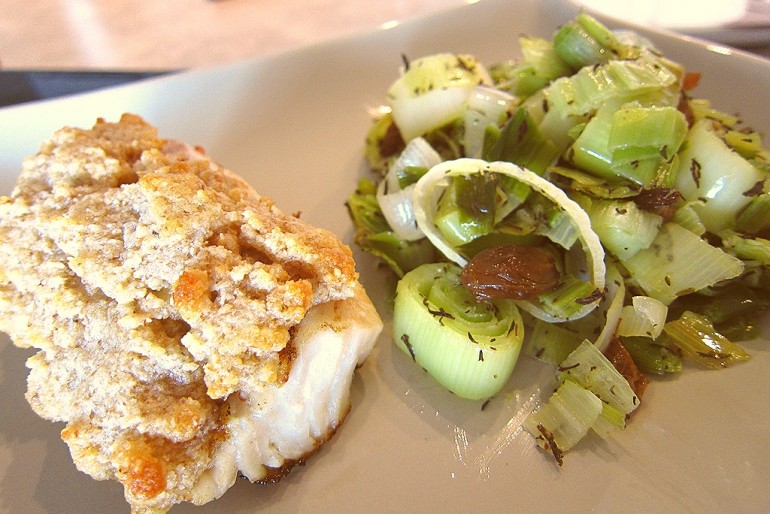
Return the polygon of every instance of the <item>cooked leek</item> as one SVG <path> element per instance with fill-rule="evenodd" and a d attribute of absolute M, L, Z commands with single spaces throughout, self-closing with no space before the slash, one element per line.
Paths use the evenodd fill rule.
<path fill-rule="evenodd" d="M 612 154 L 613 160 L 617 165 L 630 163 L 647 159 L 661 157 L 666 160 L 672 157 L 679 149 L 685 138 L 687 131 L 687 124 L 684 114 L 676 108 L 668 106 L 664 107 L 655 106 L 647 107 L 632 103 L 624 106 L 613 114 L 612 127 L 608 142 L 608 146 Z"/>
<path fill-rule="evenodd" d="M 605 248 L 621 260 L 625 260 L 631 257 L 641 250 L 648 248 L 656 237 L 662 224 L 661 216 L 641 209 L 633 201 L 599 200 L 592 203 L 587 210 L 591 220 L 592 227 L 599 237 Z"/>
<path fill-rule="evenodd" d="M 524 428 L 534 436 L 540 446 L 551 452 L 560 464 L 564 453 L 586 436 L 591 428 L 601 436 L 606 437 L 615 430 L 624 428 L 626 418 L 639 406 L 639 399 L 626 380 L 593 344 L 585 340 L 560 363 L 558 376 L 559 386 L 544 405 L 528 417 L 523 424 Z"/>
<path fill-rule="evenodd" d="M 484 155 L 484 159 L 488 161 L 507 161 L 523 167 L 542 175 L 548 167 L 557 160 L 559 153 L 553 143 L 542 134 L 525 109 L 518 109 L 514 115 L 500 132 L 495 141 Z"/>
<path fill-rule="evenodd" d="M 491 87 L 478 86 L 469 93 L 464 115 L 464 136 L 463 143 L 465 156 L 477 158 L 482 156 L 485 140 L 485 136 L 489 128 L 497 128 L 503 125 L 515 102 L 514 97 L 507 93 Z"/>
<path fill-rule="evenodd" d="M 697 74 L 668 59 L 637 34 L 614 32 L 583 12 L 556 31 L 550 40 L 531 36 L 520 38 L 522 58 L 486 67 L 472 56 L 444 53 L 409 61 L 388 91 L 387 107 L 378 111 L 366 142 L 367 157 L 380 185 L 362 184 L 348 202 L 358 245 L 387 262 L 402 279 L 396 301 L 396 344 L 434 377 L 461 396 L 483 398 L 500 389 L 518 355 L 521 333 L 506 352 L 490 342 L 524 319 L 530 325 L 527 353 L 560 366 L 558 392 L 525 426 L 558 456 L 591 430 L 604 437 L 621 428 L 639 400 L 628 383 L 601 352 L 623 345 L 627 351 L 611 362 L 657 374 L 681 371 L 683 355 L 718 368 L 748 357 L 728 339 L 756 336 L 758 312 L 770 307 L 770 152 L 763 150 L 761 134 L 743 125 L 738 117 L 715 109 L 708 101 L 693 97 Z M 424 145 L 432 149 L 431 159 L 399 164 L 399 154 Z M 502 291 L 493 303 L 476 302 L 492 291 Z"/>
<path fill-rule="evenodd" d="M 651 339 L 647 337 L 622 337 L 622 343 L 632 357 L 634 362 L 643 372 L 661 375 L 667 373 L 675 373 L 682 371 L 682 361 L 681 357 L 667 346 Z"/>
<path fill-rule="evenodd" d="M 668 305 L 676 298 L 740 275 L 744 269 L 742 261 L 711 245 L 691 232 L 674 223 L 665 223 L 649 248 L 640 251 L 623 263 L 638 284 L 648 295 Z"/>
<path fill-rule="evenodd" d="M 520 313 L 512 301 L 477 302 L 459 282 L 460 268 L 453 264 L 424 264 L 407 274 L 398 283 L 394 307 L 393 330 L 395 344 L 433 377 L 439 383 L 460 397 L 477 400 L 492 397 L 504 386 L 512 372 L 522 346 L 524 327 Z"/>
<path fill-rule="evenodd" d="M 392 162 L 385 177 L 379 184 L 377 191 L 377 200 L 384 216 L 395 235 L 401 239 L 408 241 L 418 240 L 425 237 L 416 224 L 412 202 L 412 193 L 416 180 L 404 180 L 411 173 L 413 177 L 419 175 L 413 171 L 420 168 L 423 174 L 431 167 L 441 162 L 441 157 L 423 138 L 417 137 L 409 142 L 397 158 Z"/>
<path fill-rule="evenodd" d="M 544 89 L 550 105 L 549 110 L 556 110 L 562 117 L 570 115 L 581 115 L 593 112 L 609 101 L 623 101 L 641 100 L 659 105 L 676 106 L 678 102 L 681 83 L 681 71 L 668 67 L 669 63 L 652 54 L 648 53 L 636 59 L 623 61 L 613 60 L 594 66 L 583 68 L 573 75 L 557 79 Z"/>
<path fill-rule="evenodd" d="M 557 312 L 552 312 L 541 302 L 529 300 L 519 302 L 521 307 L 536 317 L 549 321 L 562 321 L 581 318 L 593 310 L 601 298 L 605 283 L 604 251 L 598 238 L 591 228 L 589 218 L 583 210 L 560 189 L 550 182 L 534 173 L 511 163 L 503 162 L 490 162 L 474 159 L 459 159 L 444 162 L 434 167 L 417 182 L 414 194 L 415 217 L 418 225 L 432 243 L 450 260 L 462 266 L 467 263 L 467 258 L 460 254 L 458 248 L 449 241 L 436 226 L 435 221 L 439 200 L 454 176 L 498 174 L 512 178 L 527 185 L 550 201 L 556 204 L 573 223 L 587 263 L 587 294 L 574 297 L 579 301 L 570 308 L 562 309 Z M 571 283 L 568 287 L 570 291 L 576 291 Z"/>
<path fill-rule="evenodd" d="M 481 236 L 488 234 L 493 228 L 496 216 L 497 185 L 494 177 L 488 174 L 467 174 L 453 177 L 441 198 L 434 218 L 434 222 L 444 238 L 451 244 L 456 247 L 466 244 Z"/>
<path fill-rule="evenodd" d="M 552 452 L 558 463 L 562 463 L 563 452 L 571 448 L 586 436 L 602 412 L 602 401 L 591 392 L 570 381 L 566 381 L 561 384 L 544 405 L 524 420 L 523 427 L 536 438 L 538 445 L 548 451 Z"/>
<path fill-rule="evenodd" d="M 637 102 L 618 105 L 619 101 L 615 100 L 606 103 L 600 108 L 578 137 L 571 149 L 571 161 L 580 168 L 603 177 L 613 179 L 624 178 L 641 185 L 651 185 L 655 180 L 661 166 L 675 156 L 684 139 L 686 132 L 686 122 L 683 114 L 674 107 L 666 106 L 643 107 Z"/>
<path fill-rule="evenodd" d="M 592 344 L 585 339 L 559 366 L 559 380 L 570 380 L 593 392 L 596 396 L 616 410 L 626 415 L 634 411 L 640 403 L 639 399 L 623 376 L 619 373 L 608 359 Z"/>
<path fill-rule="evenodd" d="M 432 130 L 440 127 L 462 116 L 468 96 L 475 87 L 480 84 L 491 85 L 491 79 L 486 68 L 472 56 L 444 53 L 423 57 L 409 62 L 400 78 L 393 83 L 387 93 L 388 102 L 392 111 L 393 118 L 403 138 L 407 142 Z"/>
<path fill-rule="evenodd" d="M 581 339 L 578 334 L 578 331 L 569 327 L 569 324 L 555 324 L 535 319 L 526 341 L 525 348 L 526 353 L 531 356 L 546 362 L 557 364 L 564 360 L 577 346 Z"/>
<path fill-rule="evenodd" d="M 605 28 L 602 35 L 596 39 L 586 26 L 591 18 L 584 14 L 580 14 L 576 19 L 561 26 L 554 36 L 554 48 L 558 56 L 575 70 L 591 65 L 605 62 L 613 58 L 610 45 L 612 36 L 611 32 Z"/>
<path fill-rule="evenodd" d="M 731 230 L 725 230 L 720 233 L 723 239 L 723 245 L 731 253 L 743 260 L 750 261 L 754 261 L 762 265 L 770 266 L 770 240 L 758 237 L 738 233 Z"/>
<path fill-rule="evenodd" d="M 493 67 L 490 71 L 500 88 L 510 92 L 518 97 L 526 97 L 546 86 L 553 80 L 559 77 L 571 74 L 573 70 L 556 54 L 552 41 L 537 37 L 528 36 L 519 38 L 522 56 L 522 60 L 518 62 L 509 62 Z"/>
<path fill-rule="evenodd" d="M 742 348 L 731 341 L 715 330 L 712 324 L 703 316 L 686 310 L 679 319 L 671 321 L 665 324 L 664 331 L 676 347 L 682 352 L 685 357 L 702 366 L 713 369 L 719 369 L 735 363 L 750 359 L 750 355 Z"/>
<path fill-rule="evenodd" d="M 354 240 L 358 246 L 382 259 L 394 272 L 399 277 L 408 271 L 422 264 L 435 261 L 438 255 L 435 249 L 427 239 L 415 241 L 405 241 L 394 234 L 385 218 L 376 197 L 376 186 L 370 181 L 366 179 L 361 179 L 357 189 L 347 200 L 346 204 L 350 216 L 356 227 Z"/>
<path fill-rule="evenodd" d="M 632 299 L 632 304 L 623 307 L 621 315 L 621 320 L 618 326 L 617 335 L 629 337 L 632 336 L 645 336 L 654 339 L 658 337 L 661 333 L 666 320 L 668 310 L 667 306 L 658 300 L 645 296 L 634 296 Z"/>
<path fill-rule="evenodd" d="M 755 196 L 750 202 L 738 215 L 736 219 L 736 229 L 748 234 L 758 234 L 770 230 L 770 193 L 766 192 Z"/>
<path fill-rule="evenodd" d="M 693 204 L 693 208 L 698 214 L 706 229 L 714 233 L 731 226 L 737 214 L 751 202 L 752 198 L 748 193 L 765 179 L 765 175 L 738 154 L 733 151 L 713 132 L 709 129 L 710 123 L 707 119 L 698 122 L 691 128 L 687 137 L 687 143 L 680 155 L 680 164 L 676 177 L 676 187 L 687 201 L 701 200 L 700 204 Z"/>

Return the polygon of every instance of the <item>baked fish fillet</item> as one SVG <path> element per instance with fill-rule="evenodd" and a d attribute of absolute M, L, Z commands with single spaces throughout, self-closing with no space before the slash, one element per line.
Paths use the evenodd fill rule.
<path fill-rule="evenodd" d="M 62 432 L 77 468 L 99 480 L 119 480 L 134 513 L 163 513 L 179 502 L 202 504 L 222 495 L 240 474 L 253 481 L 274 481 L 331 437 L 350 409 L 349 393 L 354 372 L 369 354 L 383 324 L 360 284 L 350 249 L 330 233 L 281 212 L 271 200 L 255 192 L 244 180 L 212 161 L 201 149 L 158 137 L 157 130 L 136 115 L 126 114 L 115 124 L 99 119 L 91 130 L 63 128 L 26 160 L 11 197 L 0 197 L 0 329 L 8 333 L 16 345 L 39 350 L 29 359 L 27 401 L 40 417 L 67 424 Z"/>

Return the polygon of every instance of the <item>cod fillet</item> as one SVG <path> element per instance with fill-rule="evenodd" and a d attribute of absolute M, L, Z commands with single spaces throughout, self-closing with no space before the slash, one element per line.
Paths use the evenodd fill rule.
<path fill-rule="evenodd" d="M 244 180 L 211 160 L 202 149 L 159 137 L 156 129 L 134 114 L 124 114 L 117 123 L 98 119 L 92 129 L 61 128 L 26 161 L 11 196 L 0 198 L 0 330 L 9 334 L 15 345 L 38 350 L 28 360 L 27 401 L 40 417 L 65 424 L 61 434 L 78 469 L 99 480 L 119 480 L 133 513 L 163 513 L 179 502 L 203 504 L 222 495 L 240 474 L 252 481 L 275 481 L 331 437 L 349 411 L 352 376 L 370 352 L 383 325 L 360 283 L 350 249 L 329 232 L 282 213 L 271 200 L 257 193 Z"/>

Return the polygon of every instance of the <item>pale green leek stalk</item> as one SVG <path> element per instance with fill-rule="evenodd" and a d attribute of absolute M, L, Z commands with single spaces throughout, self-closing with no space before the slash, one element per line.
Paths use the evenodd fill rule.
<path fill-rule="evenodd" d="M 559 377 L 560 381 L 571 380 L 591 391 L 604 402 L 624 415 L 628 415 L 638 407 L 639 399 L 627 381 L 604 355 L 589 341 L 585 340 L 559 365 Z"/>
<path fill-rule="evenodd" d="M 508 113 L 512 111 L 515 100 L 513 96 L 498 89 L 483 86 L 479 86 L 470 91 L 464 113 L 464 130 L 463 141 L 464 155 L 467 157 L 480 158 L 483 152 L 485 135 L 488 128 L 499 128 L 505 122 Z"/>
<path fill-rule="evenodd" d="M 618 326 L 617 335 L 626 337 L 637 336 L 648 337 L 654 339 L 658 337 L 661 333 L 667 317 L 668 307 L 660 301 L 650 297 L 644 296 L 634 296 L 632 299 L 632 304 L 623 307 L 621 315 L 621 320 Z"/>
<path fill-rule="evenodd" d="M 606 437 L 625 426 L 627 416 L 639 406 L 639 400 L 624 377 L 619 373 L 608 359 L 588 339 L 584 341 L 560 363 L 558 378 L 559 386 L 546 403 L 542 405 L 523 422 L 524 428 L 534 436 L 541 447 L 552 452 L 560 464 L 563 452 L 571 448 L 586 436 L 592 428 L 600 437 Z"/>
<path fill-rule="evenodd" d="M 649 248 L 640 251 L 623 263 L 631 275 L 631 279 L 643 289 L 645 293 L 667 305 L 680 296 L 694 292 L 728 279 L 737 277 L 744 269 L 744 265 L 740 260 L 713 246 L 688 230 L 670 222 L 663 225 L 659 233 Z"/>
<path fill-rule="evenodd" d="M 753 198 L 749 204 L 739 213 L 736 219 L 736 229 L 744 233 L 751 234 L 757 234 L 770 229 L 770 193 L 765 192 Z"/>
<path fill-rule="evenodd" d="M 492 85 L 488 70 L 472 56 L 441 53 L 423 57 L 409 62 L 402 74 L 391 86 L 387 93 L 387 100 L 395 123 L 399 129 L 405 142 L 438 128 L 462 116 L 469 94 L 478 84 Z"/>
<path fill-rule="evenodd" d="M 554 110 L 562 117 L 573 115 L 583 115 L 594 112 L 609 101 L 626 102 L 643 99 L 648 103 L 669 106 L 677 106 L 682 75 L 681 69 L 671 68 L 671 63 L 651 53 L 646 53 L 637 59 L 621 61 L 613 60 L 594 66 L 583 68 L 573 75 L 555 80 L 544 91 L 549 103 L 549 111 Z"/>
<path fill-rule="evenodd" d="M 680 156 L 679 168 L 676 173 L 676 188 L 687 201 L 701 201 L 692 205 L 707 230 L 716 234 L 721 230 L 732 226 L 737 214 L 751 202 L 752 198 L 747 193 L 765 180 L 765 176 L 749 162 L 727 146 L 721 138 L 710 129 L 710 121 L 703 120 L 696 123 L 690 130 Z"/>
<path fill-rule="evenodd" d="M 604 247 L 622 261 L 631 257 L 641 250 L 648 248 L 656 237 L 662 224 L 661 216 L 642 209 L 634 201 L 606 200 L 595 200 L 589 205 L 584 205 L 591 219 L 592 227 L 599 237 Z"/>
<path fill-rule="evenodd" d="M 415 219 L 412 199 L 413 183 L 402 187 L 401 178 L 409 168 L 422 168 L 426 170 L 441 162 L 441 158 L 428 142 L 421 137 L 417 137 L 410 141 L 396 159 L 391 164 L 386 175 L 378 185 L 377 194 L 377 200 L 384 216 L 392 230 L 401 239 L 407 241 L 418 240 L 426 236 L 418 229 Z"/>
<path fill-rule="evenodd" d="M 477 400 L 491 398 L 505 385 L 513 370 L 523 342 L 524 326 L 520 313 L 512 301 L 478 303 L 459 282 L 460 267 L 449 263 L 435 263 L 421 266 L 405 275 L 398 283 L 394 307 L 393 332 L 395 344 L 440 384 L 462 398 Z"/>
<path fill-rule="evenodd" d="M 745 350 L 715 330 L 710 321 L 705 317 L 696 313 L 685 311 L 679 319 L 670 321 L 664 325 L 664 331 L 670 340 L 682 353 L 688 359 L 704 367 L 714 369 L 720 369 L 739 362 L 749 360 L 750 356 Z"/>
<path fill-rule="evenodd" d="M 561 384 L 545 403 L 535 412 L 525 419 L 523 427 L 536 438 L 538 445 L 547 450 L 553 452 L 559 462 L 561 462 L 561 452 L 571 448 L 586 436 L 602 412 L 602 401 L 594 394 L 571 381 L 566 381 Z"/>
<path fill-rule="evenodd" d="M 659 174 L 659 169 L 675 155 L 685 138 L 687 127 L 684 115 L 673 106 L 659 106 L 645 107 L 637 101 L 623 104 L 621 100 L 613 99 L 600 107 L 596 114 L 587 124 L 576 140 L 571 150 L 571 160 L 578 167 L 602 177 L 613 179 L 624 178 L 641 185 L 650 185 L 654 183 Z"/>
<path fill-rule="evenodd" d="M 621 340 L 623 345 L 631 356 L 635 364 L 642 372 L 650 374 L 662 375 L 666 373 L 676 373 L 682 370 L 682 357 L 663 343 L 664 337 L 659 340 L 653 340 L 648 337 L 623 337 Z"/>
<path fill-rule="evenodd" d="M 749 261 L 755 261 L 761 265 L 770 266 L 770 240 L 758 237 L 738 233 L 731 230 L 726 230 L 719 233 L 723 240 L 723 244 L 726 249 L 741 259 Z"/>

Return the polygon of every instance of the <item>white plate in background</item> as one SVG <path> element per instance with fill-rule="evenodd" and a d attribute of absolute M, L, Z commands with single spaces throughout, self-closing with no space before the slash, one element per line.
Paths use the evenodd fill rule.
<path fill-rule="evenodd" d="M 753 360 L 720 372 L 688 368 L 676 378 L 654 379 L 628 429 L 608 441 L 587 439 L 569 453 L 561 470 L 518 427 L 542 390 L 548 392 L 553 369 L 522 356 L 508 390 L 482 410 L 480 403 L 458 400 L 439 388 L 390 343 L 389 323 L 376 348 L 354 382 L 353 409 L 337 435 L 320 452 L 278 484 L 263 487 L 240 481 L 221 499 L 202 507 L 178 506 L 171 513 L 324 512 L 672 512 L 757 512 L 770 510 L 770 449 L 767 444 L 770 425 L 770 349 L 766 341 L 747 344 Z M 361 149 L 369 121 L 366 109 L 380 104 L 400 65 L 402 53 L 412 57 L 442 51 L 474 53 L 486 64 L 518 55 L 518 35 L 528 33 L 547 37 L 578 9 L 566 0 L 484 0 L 446 13 L 389 29 L 267 58 L 186 73 L 81 96 L 0 109 L 0 193 L 10 192 L 22 159 L 57 128 L 64 125 L 90 126 L 98 116 L 114 120 L 124 111 L 136 112 L 160 128 L 161 135 L 201 145 L 215 158 L 242 175 L 287 212 L 301 211 L 305 220 L 332 230 L 351 243 L 352 230 L 343 203 L 365 170 Z M 5 336 L 0 336 L 0 512 L 22 513 L 129 512 L 117 483 L 97 482 L 76 470 L 59 435 L 62 426 L 36 418 L 24 400 L 27 351 L 14 348 Z M 662 51 L 704 75 L 696 92 L 724 110 L 739 113 L 763 132 L 770 132 L 770 63 L 746 54 L 664 34 L 646 33 Z M 356 252 L 362 279 L 386 320 L 390 318 L 385 277 L 368 255 Z"/>
<path fill-rule="evenodd" d="M 572 0 L 589 13 L 644 27 L 670 30 L 724 44 L 741 47 L 751 47 L 770 43 L 770 0 L 576 0 Z"/>

